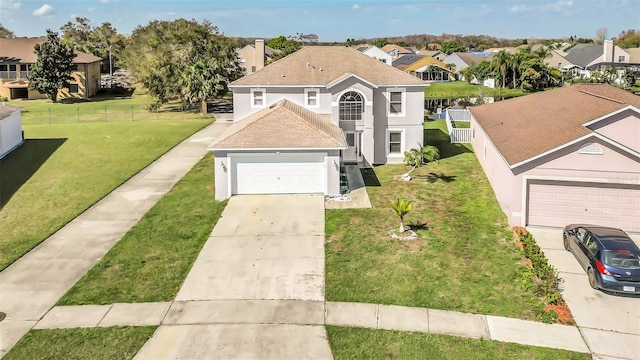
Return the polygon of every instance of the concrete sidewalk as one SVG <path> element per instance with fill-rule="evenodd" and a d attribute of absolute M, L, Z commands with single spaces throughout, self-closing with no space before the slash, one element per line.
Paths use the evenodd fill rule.
<path fill-rule="evenodd" d="M 225 326 L 232 326 L 236 330 L 242 330 L 246 324 L 251 333 L 258 329 L 287 334 L 296 343 L 301 334 L 288 334 L 289 330 L 308 332 L 303 336 L 320 336 L 323 324 L 329 325 L 429 333 L 508 342 L 587 353 L 590 351 L 576 326 L 549 324 L 497 316 L 472 314 L 441 310 L 378 304 L 289 300 L 215 300 L 211 301 L 183 301 L 154 303 L 71 306 L 54 307 L 34 328 L 40 329 L 54 328 L 160 325 L 165 325 L 171 329 L 161 331 L 156 342 L 164 344 L 177 342 L 186 345 L 185 333 L 203 331 L 211 332 L 205 338 L 210 338 L 214 332 L 217 337 L 226 330 Z M 287 357 L 282 351 L 291 348 L 271 349 L 270 355 L 279 355 L 283 358 L 296 358 L 300 355 Z M 327 352 L 317 345 L 324 343 L 318 339 L 313 347 L 319 357 Z M 188 355 L 197 358 L 197 354 L 206 354 L 204 348 Z M 233 344 L 217 344 L 223 348 L 230 349 Z M 252 353 L 250 358 L 265 358 L 260 354 Z M 206 341 L 207 346 L 215 346 L 211 341 Z M 245 344 L 255 342 L 244 339 Z M 181 340 L 177 341 L 171 336 L 176 336 Z M 233 341 L 241 341 L 242 337 Z"/>
<path fill-rule="evenodd" d="M 0 311 L 6 313 L 6 318 L 0 322 L 0 356 L 8 351 L 66 292 L 72 286 L 162 197 L 206 154 L 208 145 L 230 125 L 224 122 L 211 124 L 185 140 L 130 179 L 48 238 L 35 248 L 0 273 Z"/>

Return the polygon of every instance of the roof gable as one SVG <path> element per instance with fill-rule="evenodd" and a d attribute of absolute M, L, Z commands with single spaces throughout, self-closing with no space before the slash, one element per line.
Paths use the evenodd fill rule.
<path fill-rule="evenodd" d="M 425 86 L 424 82 L 412 76 L 387 65 L 355 49 L 341 46 L 309 46 L 301 49 L 275 62 L 256 72 L 231 83 L 229 87 L 248 86 L 326 86 L 345 74 L 350 73 L 378 86 L 389 85 L 402 85 L 406 86 L 417 85 Z"/>
<path fill-rule="evenodd" d="M 578 65 L 582 67 L 586 67 L 590 63 L 602 55 L 603 55 L 604 49 L 603 45 L 595 44 L 578 44 L 569 50 L 565 57 L 569 61 L 574 64 Z"/>
<path fill-rule="evenodd" d="M 346 143 L 341 129 L 330 122 L 330 115 L 319 115 L 285 99 L 248 117 L 230 126 L 208 149 L 213 150 L 264 149 L 345 149 Z"/>
<path fill-rule="evenodd" d="M 431 65 L 437 66 L 443 68 L 445 70 L 447 65 L 441 61 L 435 58 L 429 56 L 425 56 L 425 57 L 413 63 L 403 70 L 407 72 L 411 71 L 415 71 L 426 66 Z"/>
<path fill-rule="evenodd" d="M 476 120 L 506 161 L 512 168 L 519 166 L 543 155 L 558 150 L 582 138 L 590 136 L 600 136 L 584 125 L 595 120 L 607 117 L 631 106 L 638 108 L 640 104 L 640 98 L 625 91 L 606 84 L 580 84 L 563 88 L 545 91 L 481 106 L 473 107 L 470 110 Z"/>

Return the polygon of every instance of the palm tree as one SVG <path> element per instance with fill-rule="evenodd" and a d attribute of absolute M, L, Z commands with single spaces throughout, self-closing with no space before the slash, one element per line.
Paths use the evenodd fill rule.
<path fill-rule="evenodd" d="M 405 230 L 404 225 L 404 216 L 412 210 L 412 204 L 408 201 L 403 198 L 398 198 L 396 202 L 389 202 L 389 206 L 393 209 L 400 220 L 399 232 L 403 234 Z"/>
<path fill-rule="evenodd" d="M 510 60 L 511 55 L 505 50 L 502 50 L 497 53 L 493 59 L 492 64 L 493 70 L 499 72 L 501 76 L 502 82 L 502 88 L 504 88 L 507 74 L 508 67 Z"/>
<path fill-rule="evenodd" d="M 423 147 L 422 147 L 420 151 L 421 155 L 421 159 L 424 163 L 435 162 L 433 161 L 438 162 L 439 158 L 440 160 L 440 156 L 439 149 L 436 147 L 431 145 L 427 145 Z"/>

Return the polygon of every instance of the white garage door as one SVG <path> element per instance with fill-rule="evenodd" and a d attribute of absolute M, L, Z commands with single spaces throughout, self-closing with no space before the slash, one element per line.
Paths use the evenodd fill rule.
<path fill-rule="evenodd" d="M 538 182 L 529 184 L 528 225 L 537 225 L 561 227 L 571 223 L 582 223 L 616 227 L 629 231 L 640 231 L 640 186 L 636 185 L 555 182 Z"/>
<path fill-rule="evenodd" d="M 325 193 L 326 185 L 325 156 L 281 156 L 270 157 L 236 157 L 233 161 L 233 167 L 232 194 L 286 194 L 309 193 Z"/>

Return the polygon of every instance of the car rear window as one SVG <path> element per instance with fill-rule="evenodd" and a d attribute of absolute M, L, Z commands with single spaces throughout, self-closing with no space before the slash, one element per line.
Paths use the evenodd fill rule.
<path fill-rule="evenodd" d="M 603 252 L 603 262 L 608 265 L 619 268 L 624 269 L 636 269 L 640 268 L 640 253 L 629 251 L 631 250 L 608 250 Z"/>

